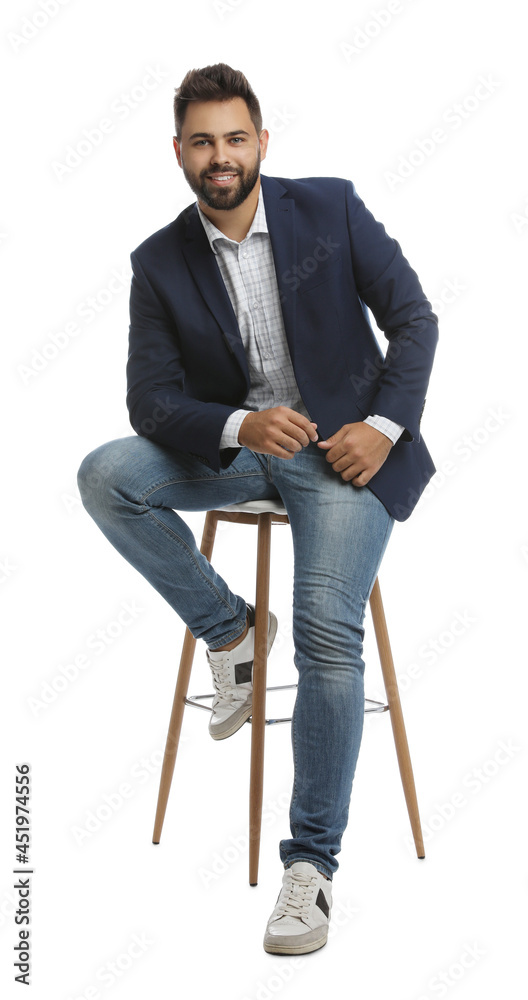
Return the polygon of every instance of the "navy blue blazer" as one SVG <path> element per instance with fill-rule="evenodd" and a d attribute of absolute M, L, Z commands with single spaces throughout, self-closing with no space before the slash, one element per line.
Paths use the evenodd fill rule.
<path fill-rule="evenodd" d="M 357 194 L 351 181 L 339 178 L 286 179 L 260 175 L 286 333 L 299 392 L 322 439 L 374 412 L 406 427 L 402 435 L 368 486 L 397 520 L 406 520 L 436 469 L 420 434 L 420 422 L 438 337 L 437 319 L 397 241 L 388 236 Z M 127 406 L 135 432 L 172 449 L 194 454 L 216 471 L 232 462 L 239 449 L 218 449 L 225 421 L 234 410 L 243 407 L 249 388 L 249 373 L 237 320 L 194 202 L 167 226 L 150 236 L 132 252 Z M 385 359 L 369 322 L 367 306 L 388 341 Z"/>

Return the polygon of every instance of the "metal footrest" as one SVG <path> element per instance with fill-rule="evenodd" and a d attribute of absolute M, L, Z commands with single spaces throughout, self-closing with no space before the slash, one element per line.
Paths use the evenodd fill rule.
<path fill-rule="evenodd" d="M 212 711 L 212 707 L 201 703 L 203 701 L 214 698 L 214 693 L 185 697 L 184 703 L 189 706 L 203 709 L 207 711 Z M 389 706 L 381 702 L 365 698 L 365 714 L 388 712 Z M 273 686 L 265 688 L 267 692 L 281 690 L 296 689 L 298 684 L 290 684 L 288 685 Z M 266 718 L 266 725 L 272 725 L 291 722 L 291 716 L 284 718 L 274 718 L 270 719 Z M 251 716 L 246 722 L 251 723 Z"/>

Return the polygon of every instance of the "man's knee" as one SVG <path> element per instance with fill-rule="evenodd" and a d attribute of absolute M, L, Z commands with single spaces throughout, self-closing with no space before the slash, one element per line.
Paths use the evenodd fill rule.
<path fill-rule="evenodd" d="M 82 502 L 87 510 L 92 509 L 109 489 L 116 470 L 117 462 L 116 445 L 120 442 L 112 441 L 95 449 L 84 458 L 77 473 L 77 482 Z"/>
<path fill-rule="evenodd" d="M 340 664 L 348 669 L 351 663 L 363 666 L 361 656 L 363 645 L 364 631 L 362 617 L 356 613 L 346 612 L 341 607 L 341 614 L 335 615 L 335 607 L 324 609 L 324 601 L 321 614 L 306 613 L 306 608 L 294 609 L 293 637 L 296 649 L 302 652 L 303 658 L 314 664 L 325 666 L 330 663 L 336 666 Z"/>

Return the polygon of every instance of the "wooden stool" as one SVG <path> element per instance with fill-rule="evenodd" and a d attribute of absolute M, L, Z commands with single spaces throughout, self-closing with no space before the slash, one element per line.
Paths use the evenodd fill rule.
<path fill-rule="evenodd" d="M 285 508 L 278 502 L 269 500 L 243 503 L 207 512 L 200 551 L 210 562 L 218 520 L 258 525 L 255 615 L 255 642 L 253 676 L 253 714 L 249 721 L 252 725 L 250 778 L 249 839 L 249 883 L 257 885 L 259 858 L 263 791 L 264 739 L 265 725 L 280 722 L 290 722 L 292 719 L 266 719 L 267 630 L 268 626 L 271 524 L 290 523 Z M 387 705 L 365 699 L 365 712 L 390 712 L 398 764 L 418 858 L 423 859 L 425 854 L 414 780 L 399 694 L 378 579 L 376 579 L 369 600 L 387 699 Z M 215 695 L 187 697 L 196 641 L 186 628 L 163 762 L 152 843 L 159 844 L 172 780 L 185 705 L 210 709 L 199 702 Z"/>

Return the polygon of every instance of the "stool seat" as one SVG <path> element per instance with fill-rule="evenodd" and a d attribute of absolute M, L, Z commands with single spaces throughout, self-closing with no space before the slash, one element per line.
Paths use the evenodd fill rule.
<path fill-rule="evenodd" d="M 232 512 L 251 513 L 255 514 L 268 513 L 277 514 L 283 516 L 287 516 L 287 511 L 281 501 L 276 501 L 272 499 L 249 501 L 231 505 L 222 508 L 218 508 L 219 511 L 231 513 Z"/>

